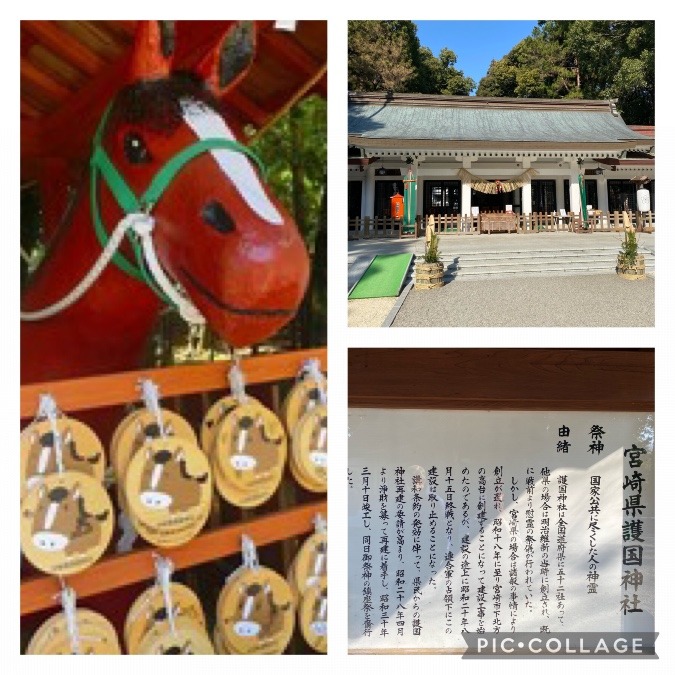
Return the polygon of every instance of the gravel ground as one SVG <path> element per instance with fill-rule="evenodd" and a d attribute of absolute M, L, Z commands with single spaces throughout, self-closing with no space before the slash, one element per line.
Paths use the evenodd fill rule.
<path fill-rule="evenodd" d="M 609 275 L 523 278 L 450 282 L 439 290 L 410 291 L 394 321 L 393 326 L 482 327 L 500 326 L 521 327 L 540 326 L 623 327 L 654 326 L 654 278 L 648 278 L 644 281 L 628 281 Z"/>
<path fill-rule="evenodd" d="M 351 327 L 380 327 L 398 299 L 397 297 L 382 297 L 384 298 L 362 299 L 350 300 L 348 303 L 348 325 Z"/>

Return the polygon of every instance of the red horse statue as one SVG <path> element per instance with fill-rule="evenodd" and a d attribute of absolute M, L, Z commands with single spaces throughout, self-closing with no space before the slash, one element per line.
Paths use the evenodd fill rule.
<path fill-rule="evenodd" d="M 98 149 L 92 156 L 92 173 L 86 190 L 79 194 L 69 223 L 57 233 L 41 266 L 22 297 L 22 318 L 62 300 L 91 270 L 116 226 L 127 214 L 124 197 L 133 200 L 154 220 L 151 238 L 161 268 L 209 324 L 227 342 L 234 346 L 252 345 L 275 333 L 295 316 L 308 284 L 309 264 L 306 248 L 293 220 L 267 188 L 249 150 L 239 143 L 227 121 L 218 111 L 218 100 L 250 67 L 255 51 L 255 33 L 236 24 L 194 73 L 171 73 L 172 44 L 160 21 L 139 22 L 128 83 L 115 98 L 99 128 Z M 22 382 L 32 382 L 132 369 L 139 365 L 163 302 L 149 283 L 119 266 L 138 270 L 132 243 L 126 240 L 117 253 L 125 259 L 110 262 L 79 300 L 47 319 L 22 321 Z M 163 184 L 155 203 L 143 203 L 141 196 L 158 182 Z M 102 168 L 104 160 L 114 167 L 106 173 Z M 171 167 L 180 156 L 184 159 L 179 168 Z"/>

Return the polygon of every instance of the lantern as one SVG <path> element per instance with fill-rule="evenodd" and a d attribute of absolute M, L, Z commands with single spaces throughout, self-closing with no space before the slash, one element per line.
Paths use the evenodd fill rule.
<path fill-rule="evenodd" d="M 650 194 L 648 189 L 642 187 L 637 190 L 637 207 L 638 211 L 643 212 L 650 211 Z"/>
<path fill-rule="evenodd" d="M 391 197 L 391 209 L 390 214 L 392 219 L 396 220 L 400 220 L 403 218 L 404 208 L 404 200 L 403 196 L 397 193 Z"/>

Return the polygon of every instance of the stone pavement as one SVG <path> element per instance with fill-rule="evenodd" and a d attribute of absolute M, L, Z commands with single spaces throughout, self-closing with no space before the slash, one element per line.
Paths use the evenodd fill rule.
<path fill-rule="evenodd" d="M 654 326 L 654 278 L 641 282 L 631 282 L 618 278 L 613 272 L 581 276 L 520 276 L 495 279 L 458 276 L 440 290 L 418 291 L 412 289 L 404 301 L 392 326 Z M 592 233 L 587 235 L 560 232 L 522 235 L 441 236 L 440 250 L 445 256 L 471 252 L 569 250 L 581 247 L 602 248 L 619 252 L 623 233 Z M 420 254 L 424 252 L 424 240 L 390 240 L 349 241 L 349 268 L 348 289 L 354 285 L 374 255 L 408 252 Z M 395 298 L 349 301 L 349 326 L 380 326 L 395 303 Z M 655 252 L 655 235 L 642 233 L 638 235 L 639 246 L 646 251 Z"/>
<path fill-rule="evenodd" d="M 559 327 L 568 326 L 591 327 L 654 327 L 654 279 L 648 278 L 644 281 L 627 281 L 612 273 L 584 276 L 490 279 L 481 279 L 450 283 L 439 289 L 425 291 L 412 289 L 403 303 L 393 322 L 393 326 L 491 327 L 500 326 L 523 327 Z"/>

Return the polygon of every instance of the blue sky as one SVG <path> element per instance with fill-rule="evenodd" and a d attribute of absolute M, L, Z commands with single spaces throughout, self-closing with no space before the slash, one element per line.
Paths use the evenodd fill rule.
<path fill-rule="evenodd" d="M 414 21 L 418 28 L 418 35 L 421 45 L 429 47 L 436 57 L 442 47 L 447 47 L 455 52 L 458 58 L 456 67 L 478 83 L 486 73 L 492 59 L 499 59 L 509 52 L 513 46 L 525 37 L 531 34 L 533 28 L 537 25 L 537 21 L 503 21 Z"/>

